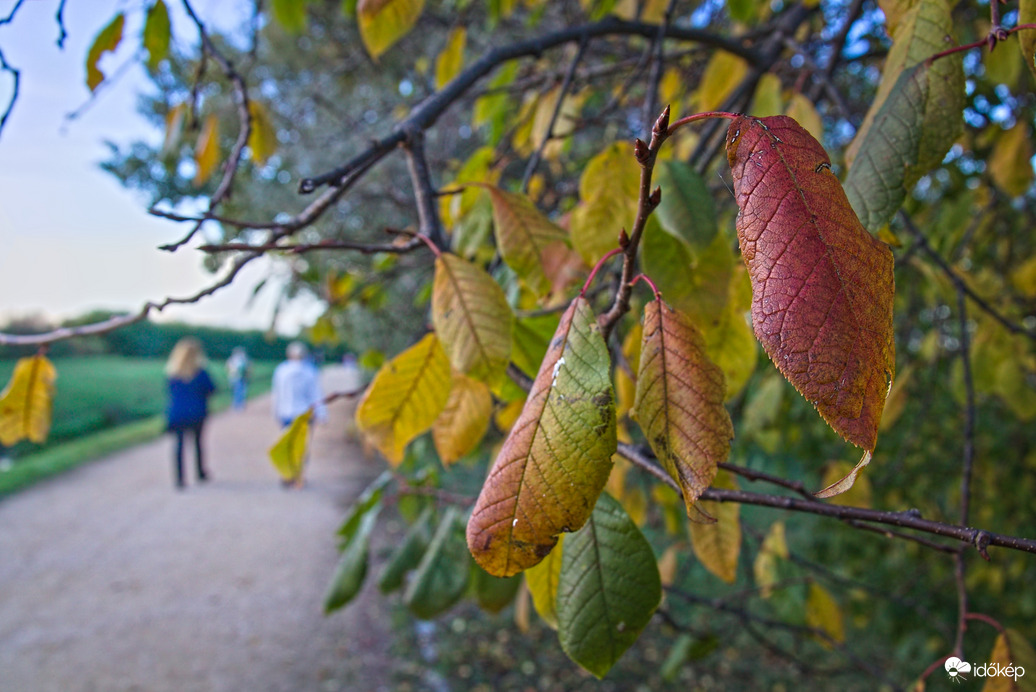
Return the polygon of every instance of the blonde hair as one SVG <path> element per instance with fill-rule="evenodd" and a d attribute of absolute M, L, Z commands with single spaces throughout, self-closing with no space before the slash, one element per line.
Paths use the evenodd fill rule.
<path fill-rule="evenodd" d="M 205 357 L 200 341 L 193 337 L 184 337 L 176 344 L 171 353 L 165 369 L 166 373 L 171 379 L 190 380 L 203 368 Z"/>

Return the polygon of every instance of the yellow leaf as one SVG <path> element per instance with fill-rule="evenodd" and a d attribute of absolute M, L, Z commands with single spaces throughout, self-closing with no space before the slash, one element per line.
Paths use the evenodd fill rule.
<path fill-rule="evenodd" d="M 791 96 L 786 109 L 785 114 L 794 119 L 816 139 L 823 143 L 824 133 L 822 120 L 812 101 L 799 92 L 795 92 Z"/>
<path fill-rule="evenodd" d="M 695 99 L 695 109 L 701 111 L 711 111 L 721 107 L 726 99 L 738 85 L 747 73 L 748 66 L 744 59 L 725 51 L 715 51 L 704 72 Z"/>
<path fill-rule="evenodd" d="M 436 58 L 435 86 L 437 90 L 441 89 L 459 73 L 463 65 L 463 55 L 466 42 L 466 30 L 462 27 L 455 27 L 450 32 L 445 46 Z"/>
<path fill-rule="evenodd" d="M 164 155 L 173 153 L 179 144 L 182 135 L 185 119 L 187 112 L 187 107 L 185 103 L 180 103 L 169 110 L 166 115 L 165 120 L 165 131 L 163 145 L 161 152 Z"/>
<path fill-rule="evenodd" d="M 981 692 L 1031 692 L 1036 689 L 1036 682 L 1033 682 L 1032 671 L 1036 671 L 1036 652 L 1021 633 L 1008 627 L 997 636 L 990 657 L 990 666 L 996 664 L 998 672 L 1008 668 L 1013 668 L 1006 674 L 988 675 Z"/>
<path fill-rule="evenodd" d="M 625 492 L 623 497 L 620 503 L 630 518 L 638 527 L 644 525 L 647 519 L 647 513 L 648 507 L 647 496 L 643 488 L 639 486 L 634 486 Z"/>
<path fill-rule="evenodd" d="M 1011 282 L 1015 289 L 1028 299 L 1036 298 L 1036 256 L 1033 256 L 1023 262 L 1012 271 L 1010 277 Z"/>
<path fill-rule="evenodd" d="M 447 188 L 456 188 L 475 182 L 495 184 L 500 176 L 500 171 L 491 169 L 496 156 L 494 147 L 484 146 L 474 151 L 457 173 L 453 181 Z M 440 198 L 440 212 L 447 227 L 451 228 L 470 212 L 483 192 L 479 187 L 467 187 L 459 194 L 446 195 Z"/>
<path fill-rule="evenodd" d="M 772 524 L 761 545 L 753 565 L 753 570 L 756 584 L 760 589 L 760 596 L 765 599 L 770 596 L 778 577 L 778 559 L 788 559 L 789 555 L 785 535 L 784 522 L 779 521 Z"/>
<path fill-rule="evenodd" d="M 752 104 L 749 112 L 754 116 L 761 117 L 783 114 L 784 110 L 781 81 L 777 76 L 767 72 L 761 77 L 753 98 Z"/>
<path fill-rule="evenodd" d="M 558 542 L 543 561 L 528 569 L 524 572 L 527 585 L 536 611 L 548 626 L 557 630 L 557 613 L 556 609 L 557 593 L 561 569 L 564 538 L 563 533 L 559 538 Z"/>
<path fill-rule="evenodd" d="M 257 100 L 249 100 L 248 107 L 251 120 L 251 127 L 248 140 L 248 145 L 251 151 L 253 160 L 258 166 L 263 166 L 269 158 L 276 150 L 278 145 L 276 129 L 273 125 L 265 108 Z"/>
<path fill-rule="evenodd" d="M 736 503 L 720 503 L 702 500 L 696 503 L 701 511 L 715 518 L 715 523 L 705 523 L 691 522 L 688 526 L 695 555 L 707 570 L 725 582 L 732 583 L 736 580 L 738 560 L 741 548 L 740 505 Z M 737 489 L 737 484 L 729 474 L 723 471 L 718 471 L 712 487 L 720 488 Z"/>
<path fill-rule="evenodd" d="M 487 431 L 492 413 L 492 397 L 488 387 L 483 383 L 459 373 L 454 373 L 450 392 L 445 407 L 433 425 L 432 432 L 434 444 L 442 462 L 448 465 L 463 457 L 478 445 Z"/>
<path fill-rule="evenodd" d="M 519 591 L 515 604 L 514 613 L 514 621 L 517 628 L 520 632 L 524 634 L 528 632 L 530 628 L 530 617 L 529 610 L 530 594 L 527 584 L 523 584 Z"/>
<path fill-rule="evenodd" d="M 585 94 L 576 95 L 568 94 L 563 99 L 557 118 L 552 117 L 562 90 L 558 85 L 539 99 L 533 116 L 530 143 L 534 149 L 538 149 L 550 134 L 551 140 L 544 146 L 543 155 L 546 160 L 554 160 L 562 153 L 563 139 L 574 132 Z M 553 118 L 553 128 L 548 131 Z"/>
<path fill-rule="evenodd" d="M 630 229 L 635 218 L 639 191 L 640 169 L 627 143 L 619 142 L 610 145 L 591 159 L 580 178 L 580 205 L 573 210 L 570 221 L 570 232 L 573 245 L 588 265 L 592 266 L 611 249 L 617 247 L 620 231 Z"/>
<path fill-rule="evenodd" d="M 761 545 L 761 550 L 770 552 L 782 559 L 789 559 L 789 554 L 786 537 L 785 526 L 783 521 L 776 521 L 771 526 Z"/>
<path fill-rule="evenodd" d="M 680 548 L 676 545 L 670 545 L 663 553 L 661 557 L 658 561 L 658 568 L 661 582 L 663 586 L 671 586 L 676 581 L 678 566 L 678 559 L 681 552 Z"/>
<path fill-rule="evenodd" d="M 0 396 L 0 445 L 10 446 L 23 439 L 38 443 L 46 441 L 51 425 L 54 384 L 57 374 L 53 365 L 45 356 L 38 355 L 17 360 L 10 382 Z"/>
<path fill-rule="evenodd" d="M 209 179 L 215 170 L 219 162 L 219 123 L 218 118 L 214 113 L 206 117 L 195 148 L 196 175 L 193 181 L 194 186 L 199 187 Z"/>
<path fill-rule="evenodd" d="M 305 460 L 309 437 L 310 425 L 314 412 L 310 409 L 294 419 L 292 423 L 276 443 L 270 448 L 269 453 L 272 464 L 279 474 L 286 480 L 293 480 L 299 477 Z"/>
<path fill-rule="evenodd" d="M 681 101 L 685 88 L 681 72 L 678 69 L 670 67 L 665 71 L 659 85 L 659 98 L 661 105 L 669 105 L 671 119 L 675 119 L 680 117 L 680 109 Z"/>
<path fill-rule="evenodd" d="M 498 429 L 503 432 L 508 432 L 513 426 L 521 412 L 525 403 L 524 399 L 519 399 L 509 403 L 505 406 L 497 411 L 494 416 L 494 421 Z"/>
<path fill-rule="evenodd" d="M 359 404 L 356 413 L 356 422 L 359 430 L 385 457 L 394 467 L 401 462 L 406 445 L 415 437 L 430 428 L 445 407 L 449 394 L 451 377 L 449 360 L 434 333 L 428 333 L 417 343 L 384 365 L 375 376 Z"/>
<path fill-rule="evenodd" d="M 120 12 L 96 36 L 87 54 L 86 63 L 87 76 L 86 80 L 88 88 L 93 91 L 104 81 L 105 75 L 97 66 L 104 53 L 113 52 L 117 49 L 122 39 L 125 19 L 124 13 Z"/>
<path fill-rule="evenodd" d="M 1015 126 L 999 137 L 988 162 L 989 172 L 997 186 L 1010 196 L 1020 196 L 1027 190 L 1033 179 L 1033 172 L 1031 160 L 1033 153 L 1032 146 L 1028 137 L 1027 126 L 1024 121 L 1019 121 Z"/>
<path fill-rule="evenodd" d="M 814 581 L 810 585 L 806 608 L 806 621 L 808 626 L 823 632 L 834 642 L 843 643 L 845 639 L 843 616 L 840 608 L 829 592 Z M 824 638 L 818 637 L 821 644 L 826 648 L 831 648 L 831 642 Z"/>
<path fill-rule="evenodd" d="M 424 0 L 358 0 L 357 11 L 361 38 L 369 54 L 375 60 L 410 31 L 423 11 Z"/>
<path fill-rule="evenodd" d="M 750 309 L 752 297 L 751 287 L 745 267 L 740 264 L 733 270 L 728 289 L 728 301 L 717 323 L 702 322 L 707 355 L 724 373 L 726 384 L 726 400 L 730 401 L 741 393 L 755 369 L 758 361 L 758 344 L 746 315 Z"/>

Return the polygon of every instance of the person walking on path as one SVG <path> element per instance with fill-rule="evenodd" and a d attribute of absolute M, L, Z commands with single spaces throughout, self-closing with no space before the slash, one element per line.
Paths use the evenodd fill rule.
<path fill-rule="evenodd" d="M 245 348 L 236 346 L 226 364 L 232 397 L 232 408 L 239 411 L 244 408 L 247 395 L 247 384 L 250 371 L 249 360 Z"/>
<path fill-rule="evenodd" d="M 192 337 L 185 337 L 176 344 L 166 366 L 168 385 L 167 430 L 175 434 L 175 454 L 174 458 L 175 486 L 179 490 L 185 487 L 183 452 L 185 435 L 190 432 L 194 443 L 197 478 L 200 483 L 209 480 L 203 457 L 202 442 L 202 430 L 208 414 L 208 398 L 216 390 L 212 380 L 204 367 L 205 359 L 200 341 Z"/>
<path fill-rule="evenodd" d="M 327 411 L 317 369 L 308 359 L 308 349 L 300 341 L 290 342 L 286 350 L 287 360 L 279 364 L 274 370 L 272 386 L 273 409 L 275 417 L 283 428 L 287 428 L 299 416 L 312 409 L 314 421 L 323 422 L 327 419 Z M 282 481 L 285 486 L 301 487 L 305 460 L 295 478 L 287 478 Z"/>

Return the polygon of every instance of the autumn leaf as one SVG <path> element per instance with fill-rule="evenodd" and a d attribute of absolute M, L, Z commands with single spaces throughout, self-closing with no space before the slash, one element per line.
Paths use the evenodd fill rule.
<path fill-rule="evenodd" d="M 1000 136 L 988 161 L 989 174 L 999 188 L 1012 197 L 1020 196 L 1026 192 L 1033 180 L 1033 171 L 1031 162 L 1033 150 L 1029 137 L 1027 123 L 1020 121 Z"/>
<path fill-rule="evenodd" d="M 538 563 L 551 551 L 560 533 L 578 530 L 586 521 L 607 480 L 616 446 L 616 427 L 613 389 L 609 374 L 610 358 L 593 311 L 584 297 L 577 297 L 564 313 L 519 418 L 511 430 L 489 472 L 468 525 L 468 545 L 477 562 L 490 574 L 507 577 Z"/>
<path fill-rule="evenodd" d="M 261 103 L 253 99 L 248 101 L 248 108 L 251 121 L 251 127 L 247 144 L 251 151 L 253 162 L 262 167 L 278 148 L 277 131 L 270 119 L 268 112 Z"/>
<path fill-rule="evenodd" d="M 874 450 L 879 422 L 895 369 L 892 313 L 894 292 L 893 257 L 887 245 L 869 235 L 855 216 L 820 144 L 791 119 L 784 116 L 760 119 L 740 116 L 729 127 L 727 149 L 739 211 L 737 222 L 738 239 L 753 287 L 752 317 L 755 334 L 780 371 L 843 438 L 867 451 Z"/>
<path fill-rule="evenodd" d="M 195 146 L 196 173 L 192 184 L 198 188 L 208 180 L 216 169 L 219 162 L 219 120 L 215 114 L 209 114 L 205 120 Z"/>
<path fill-rule="evenodd" d="M 492 413 L 492 397 L 487 385 L 459 373 L 454 373 L 449 395 L 444 409 L 433 425 L 432 434 L 436 450 L 443 464 L 448 465 L 463 457 L 474 449 L 483 438 L 488 428 Z"/>
<path fill-rule="evenodd" d="M 633 415 L 640 425 L 655 455 L 669 474 L 680 486 L 689 514 L 698 515 L 691 506 L 711 483 L 716 473 L 718 463 L 727 460 L 734 432 L 730 417 L 723 405 L 725 390 L 723 372 L 706 357 L 704 342 L 698 330 L 682 315 L 657 299 L 645 305 L 643 335 Z"/>
<path fill-rule="evenodd" d="M 512 335 L 513 316 L 505 295 L 497 282 L 483 269 L 453 254 L 445 253 L 436 258 L 432 298 L 432 317 L 436 332 L 455 369 L 493 386 L 502 377 L 509 361 Z"/>
<path fill-rule="evenodd" d="M 736 503 L 723 503 L 701 500 L 698 504 L 700 510 L 708 516 L 714 517 L 716 522 L 708 523 L 692 521 L 688 525 L 693 550 L 697 558 L 708 571 L 727 583 L 732 583 L 736 580 L 738 559 L 740 554 L 742 538 L 740 523 L 740 505 Z M 713 486 L 717 488 L 737 489 L 737 484 L 729 474 L 721 471 L 717 473 Z"/>
<path fill-rule="evenodd" d="M 463 53 L 466 41 L 467 31 L 462 27 L 455 27 L 449 33 L 445 46 L 436 58 L 435 75 L 435 81 L 436 89 L 441 89 L 454 78 L 463 66 Z"/>
<path fill-rule="evenodd" d="M 824 633 L 826 637 L 818 637 L 820 644 L 826 648 L 831 648 L 831 642 L 840 643 L 845 642 L 845 633 L 843 617 L 838 604 L 828 591 L 815 582 L 810 583 L 806 606 L 806 621 L 807 625 Z"/>
<path fill-rule="evenodd" d="M 500 190 L 494 186 L 483 184 L 478 185 L 489 192 L 493 208 L 494 232 L 498 248 L 503 259 L 527 284 L 538 295 L 544 295 L 551 289 L 550 282 L 543 268 L 543 254 L 551 243 L 565 242 L 567 237 L 564 231 L 550 220 L 525 196 Z"/>
<path fill-rule="evenodd" d="M 384 365 L 375 376 L 357 407 L 356 424 L 361 433 L 377 447 L 391 464 L 398 465 L 402 460 L 404 450 L 409 441 L 432 426 L 445 406 L 449 395 L 451 377 L 449 361 L 434 333 L 429 333 L 417 343 Z"/>
<path fill-rule="evenodd" d="M 707 64 L 695 95 L 695 108 L 700 111 L 711 111 L 720 108 L 748 71 L 748 65 L 744 59 L 726 51 L 715 51 Z"/>
<path fill-rule="evenodd" d="M 779 521 L 772 524 L 760 547 L 759 551 L 753 564 L 753 571 L 756 585 L 760 591 L 760 596 L 765 599 L 772 595 L 773 588 L 777 581 L 779 559 L 787 560 L 789 556 L 785 534 L 784 522 Z"/>
<path fill-rule="evenodd" d="M 0 395 L 0 445 L 8 447 L 25 438 L 36 443 L 45 442 L 51 428 L 54 385 L 57 374 L 54 365 L 42 354 L 17 360 L 8 385 Z"/>
<path fill-rule="evenodd" d="M 310 409 L 294 419 L 288 428 L 271 448 L 268 453 L 275 470 L 286 480 L 293 480 L 299 477 L 306 457 L 310 426 L 314 412 Z"/>
<path fill-rule="evenodd" d="M 648 542 L 618 503 L 607 494 L 602 494 L 585 526 L 564 540 L 557 596 L 558 637 L 566 654 L 581 666 L 599 678 L 603 677 L 637 638 L 650 620 L 661 601 L 661 582 L 653 550 Z"/>
<path fill-rule="evenodd" d="M 87 74 L 86 83 L 92 93 L 105 79 L 104 73 L 99 69 L 98 64 L 105 52 L 114 52 L 122 41 L 125 15 L 120 11 L 96 36 L 88 51 L 86 61 L 86 68 Z"/>
<path fill-rule="evenodd" d="M 167 57 L 169 50 L 171 35 L 170 21 L 167 7 L 163 0 L 157 0 L 147 11 L 143 34 L 143 44 L 148 53 L 148 67 L 152 70 L 156 70 L 162 60 Z"/>
<path fill-rule="evenodd" d="M 359 0 L 357 7 L 358 22 L 361 38 L 369 54 L 376 60 L 387 50 L 412 29 L 424 9 L 424 0 Z"/>
<path fill-rule="evenodd" d="M 580 203 L 571 214 L 570 229 L 573 246 L 588 265 L 593 265 L 607 252 L 618 246 L 618 236 L 623 229 L 630 230 L 635 219 L 639 187 L 640 169 L 628 144 L 623 142 L 617 142 L 606 147 L 589 161 L 581 176 L 579 185 Z"/>
<path fill-rule="evenodd" d="M 535 610 L 549 627 L 556 630 L 558 626 L 557 619 L 557 594 L 560 576 L 565 535 L 561 534 L 558 538 L 558 542 L 548 555 L 542 561 L 526 570 L 524 574 L 527 586 L 532 597 Z"/>
<path fill-rule="evenodd" d="M 1012 665 L 1017 675 L 989 675 L 981 692 L 1036 692 L 1036 682 L 1029 676 L 1031 671 L 1036 670 L 1036 651 L 1021 633 L 1011 628 L 1006 628 L 996 637 L 989 661 L 990 665 L 996 664 L 1002 669 Z M 1017 672 L 1025 670 L 1025 675 Z"/>

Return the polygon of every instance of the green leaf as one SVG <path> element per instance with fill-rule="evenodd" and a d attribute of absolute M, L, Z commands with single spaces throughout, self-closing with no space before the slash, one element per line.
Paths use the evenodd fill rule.
<path fill-rule="evenodd" d="M 603 493 L 585 527 L 565 539 L 557 598 L 558 633 L 562 647 L 571 659 L 599 678 L 604 676 L 641 633 L 660 603 L 662 594 L 661 583 L 654 554 L 648 542 L 617 501 Z"/>
<path fill-rule="evenodd" d="M 1023 59 L 1035 79 L 1036 77 L 1036 31 L 1030 30 L 1018 31 L 1019 45 Z M 1019 6 L 1018 24 L 1036 24 L 1036 0 L 1019 0 Z"/>
<path fill-rule="evenodd" d="M 357 11 L 361 38 L 369 54 L 376 60 L 386 51 L 411 30 L 423 11 L 424 0 L 358 0 Z"/>
<path fill-rule="evenodd" d="M 432 541 L 432 522 L 434 518 L 434 507 L 429 505 L 424 508 L 419 516 L 407 531 L 402 541 L 392 553 L 383 569 L 379 578 L 378 585 L 381 592 L 387 594 L 402 587 L 406 574 L 417 567 Z"/>
<path fill-rule="evenodd" d="M 501 611 L 514 600 L 522 583 L 521 574 L 503 578 L 496 577 L 487 573 L 475 564 L 471 564 L 475 586 L 475 596 L 480 607 L 487 612 L 496 614 Z"/>
<path fill-rule="evenodd" d="M 565 534 L 561 534 L 557 544 L 544 560 L 524 572 L 526 582 L 533 600 L 534 608 L 547 625 L 556 630 L 558 626 L 557 621 L 557 595 L 562 563 L 563 550 Z"/>
<path fill-rule="evenodd" d="M 746 268 L 741 265 L 735 267 L 729 281 L 727 303 L 717 321 L 702 323 L 708 356 L 724 372 L 727 389 L 727 401 L 734 399 L 745 387 L 756 368 L 758 360 L 759 344 L 755 338 L 747 315 L 751 307 L 752 298 L 751 287 Z"/>
<path fill-rule="evenodd" d="M 714 201 L 702 177 L 696 173 L 692 166 L 680 161 L 671 160 L 660 162 L 656 168 L 658 185 L 662 192 L 661 201 L 656 212 L 663 228 L 669 233 L 685 242 L 695 251 L 700 251 L 710 245 L 718 230 Z"/>
<path fill-rule="evenodd" d="M 95 90 L 106 77 L 97 66 L 104 53 L 114 52 L 122 41 L 125 18 L 124 14 L 120 12 L 96 36 L 87 54 L 86 65 L 87 76 L 86 83 L 91 92 Z"/>
<path fill-rule="evenodd" d="M 357 407 L 356 416 L 357 427 L 384 455 L 393 466 L 402 462 L 405 447 L 412 439 L 430 428 L 445 407 L 449 394 L 451 380 L 450 363 L 434 333 L 429 333 L 417 343 L 387 363 L 378 371 Z"/>
<path fill-rule="evenodd" d="M 471 561 L 464 539 L 464 524 L 459 512 L 452 506 L 446 510 L 429 547 L 423 557 L 404 594 L 404 603 L 420 619 L 430 619 L 446 611 L 462 598 L 468 586 L 471 568 Z"/>
<path fill-rule="evenodd" d="M 348 543 L 359 529 L 362 518 L 378 504 L 383 496 L 384 490 L 392 480 L 392 474 L 386 470 L 367 486 L 352 505 L 345 519 L 337 531 L 337 535 L 342 543 Z"/>
<path fill-rule="evenodd" d="M 609 372 L 610 358 L 593 311 L 586 299 L 578 295 L 562 318 L 520 416 L 512 428 L 488 474 L 468 525 L 468 544 L 475 559 L 490 575 L 509 576 L 534 565 L 544 558 L 556 544 L 558 534 L 575 530 L 585 523 L 608 478 L 616 445 L 615 401 Z"/>
<path fill-rule="evenodd" d="M 169 15 L 164 0 L 158 0 L 148 9 L 143 32 L 143 46 L 148 52 L 148 66 L 153 71 L 157 69 L 161 61 L 168 56 L 171 37 L 171 31 Z"/>
<path fill-rule="evenodd" d="M 483 269 L 453 254 L 444 253 L 436 259 L 432 301 L 432 317 L 436 332 L 454 368 L 458 371 L 494 386 L 503 376 L 510 358 L 513 316 L 505 294 L 495 280 Z"/>
<path fill-rule="evenodd" d="M 309 0 L 272 0 L 272 15 L 277 22 L 288 34 L 298 34 L 306 29 L 307 22 L 306 7 Z"/>
<path fill-rule="evenodd" d="M 370 536 L 380 510 L 380 503 L 375 503 L 362 514 L 356 531 L 346 543 L 324 599 L 324 613 L 328 614 L 345 606 L 360 592 L 367 573 L 369 552 Z"/>
<path fill-rule="evenodd" d="M 517 367 L 530 377 L 535 376 L 543 359 L 546 354 L 550 340 L 558 325 L 560 316 L 555 313 L 517 319 L 514 326 L 511 358 Z"/>
<path fill-rule="evenodd" d="M 299 477 L 306 457 L 309 435 L 310 424 L 313 416 L 313 410 L 309 409 L 294 419 L 289 427 L 270 449 L 268 453 L 275 470 L 286 480 L 294 480 Z"/>

